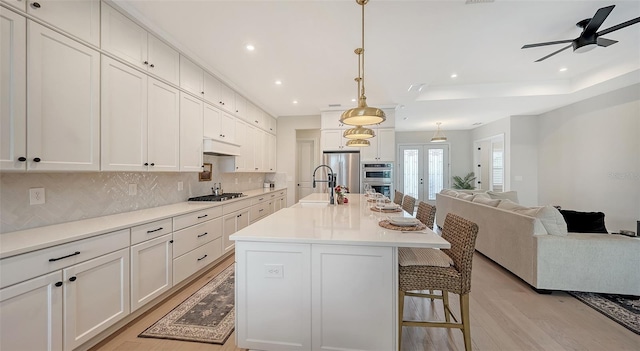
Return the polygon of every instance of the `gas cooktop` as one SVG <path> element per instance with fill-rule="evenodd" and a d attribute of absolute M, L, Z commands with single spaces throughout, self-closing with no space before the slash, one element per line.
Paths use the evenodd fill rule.
<path fill-rule="evenodd" d="M 188 201 L 198 202 L 205 201 L 223 201 L 241 197 L 246 196 L 242 193 L 224 193 L 220 195 L 208 195 L 189 198 Z"/>

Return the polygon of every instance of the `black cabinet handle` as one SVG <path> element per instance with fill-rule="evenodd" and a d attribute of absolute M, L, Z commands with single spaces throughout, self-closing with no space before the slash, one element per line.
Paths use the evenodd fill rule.
<path fill-rule="evenodd" d="M 206 232 L 204 233 L 196 236 L 199 238 L 207 235 L 208 235 L 208 232 Z"/>
<path fill-rule="evenodd" d="M 161 227 L 154 230 L 150 230 L 146 232 L 148 233 L 151 233 L 159 231 L 163 229 L 163 227 Z"/>
<path fill-rule="evenodd" d="M 173 243 L 174 241 L 175 240 L 170 240 L 169 243 Z"/>
<path fill-rule="evenodd" d="M 69 278 L 69 281 L 73 282 L 76 281 L 77 277 L 75 276 L 73 276 Z"/>
<path fill-rule="evenodd" d="M 265 209 L 260 209 L 259 212 L 261 212 Z"/>
<path fill-rule="evenodd" d="M 37 9 L 41 8 L 41 6 L 38 2 L 34 2 L 30 5 L 35 9 Z"/>
<path fill-rule="evenodd" d="M 143 64 L 148 65 L 148 61 L 144 61 Z"/>
<path fill-rule="evenodd" d="M 155 67 L 154 64 L 151 64 L 150 67 L 153 68 Z"/>
<path fill-rule="evenodd" d="M 237 217 L 238 218 L 242 216 L 242 214 L 238 214 Z"/>
<path fill-rule="evenodd" d="M 205 254 L 203 257 L 197 259 L 197 261 L 200 261 L 204 259 L 209 255 Z"/>
<path fill-rule="evenodd" d="M 55 285 L 57 287 L 59 287 L 63 285 L 63 282 L 56 282 Z"/>
<path fill-rule="evenodd" d="M 205 93 L 206 92 L 202 91 L 201 94 L 204 95 Z"/>
<path fill-rule="evenodd" d="M 37 157 L 32 160 L 35 162 L 41 162 L 41 159 L 38 157 Z"/>
<path fill-rule="evenodd" d="M 150 166 L 155 166 L 155 164 L 153 163 L 151 163 Z"/>
<path fill-rule="evenodd" d="M 19 156 L 18 161 L 23 162 L 25 162 L 27 160 L 26 157 L 20 157 Z"/>
<path fill-rule="evenodd" d="M 144 166 L 148 166 L 149 165 L 146 161 L 144 164 Z"/>
<path fill-rule="evenodd" d="M 259 201 L 261 201 L 265 198 L 259 198 Z"/>
<path fill-rule="evenodd" d="M 206 214 L 205 215 L 199 216 L 198 215 L 197 219 L 201 219 L 209 216 Z"/>
<path fill-rule="evenodd" d="M 80 251 L 77 251 L 73 253 L 62 257 L 49 259 L 49 262 L 53 262 L 67 258 L 81 254 L 80 253 Z"/>

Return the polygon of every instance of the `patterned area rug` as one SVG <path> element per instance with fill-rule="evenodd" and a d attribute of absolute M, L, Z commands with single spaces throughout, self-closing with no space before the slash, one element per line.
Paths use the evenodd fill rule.
<path fill-rule="evenodd" d="M 234 330 L 235 320 L 234 295 L 234 266 L 232 265 L 220 273 L 204 286 L 154 324 L 141 333 L 139 337 L 159 338 L 217 344 L 223 344 Z"/>
<path fill-rule="evenodd" d="M 579 292 L 568 292 L 573 296 L 601 313 L 635 333 L 640 335 L 640 299 L 637 297 L 624 296 L 612 294 L 606 294 Z"/>

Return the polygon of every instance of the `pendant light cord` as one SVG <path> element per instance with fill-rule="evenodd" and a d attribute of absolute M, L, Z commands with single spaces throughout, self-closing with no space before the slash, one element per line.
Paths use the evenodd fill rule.
<path fill-rule="evenodd" d="M 365 98 L 365 72 L 364 63 L 365 65 L 364 58 L 364 50 L 365 48 L 364 43 L 365 43 L 364 39 L 365 33 L 364 35 L 365 25 L 365 7 L 366 1 L 364 0 L 359 0 L 361 1 L 362 13 L 362 35 L 361 37 L 362 43 L 361 47 L 362 51 L 361 57 L 362 67 L 362 81 L 361 96 Z"/>

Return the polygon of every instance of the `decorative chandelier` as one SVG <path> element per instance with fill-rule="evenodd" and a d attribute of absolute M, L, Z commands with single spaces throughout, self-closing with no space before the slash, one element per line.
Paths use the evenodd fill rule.
<path fill-rule="evenodd" d="M 362 46 L 353 51 L 358 55 L 358 77 L 355 79 L 358 86 L 358 93 L 359 99 L 358 106 L 343 112 L 340 118 L 341 123 L 356 126 L 362 126 L 376 124 L 384 122 L 386 119 L 385 113 L 380 109 L 367 106 L 366 102 L 365 89 L 364 49 L 364 14 L 365 6 L 369 0 L 356 0 L 357 4 L 361 5 L 362 9 Z"/>
<path fill-rule="evenodd" d="M 350 139 L 346 144 L 347 146 L 354 147 L 366 147 L 370 146 L 370 142 L 368 140 L 360 139 Z"/>
<path fill-rule="evenodd" d="M 440 128 L 441 122 L 437 122 L 437 130 L 433 137 L 431 138 L 431 142 L 443 142 L 447 141 L 447 137 L 443 134 L 441 132 Z"/>
<path fill-rule="evenodd" d="M 352 128 L 344 131 L 343 133 L 343 137 L 350 139 L 366 139 L 374 137 L 375 135 L 374 131 L 372 129 L 361 127 L 363 126 L 357 126 L 359 127 Z"/>

